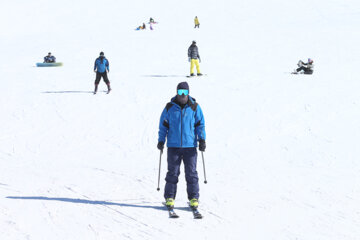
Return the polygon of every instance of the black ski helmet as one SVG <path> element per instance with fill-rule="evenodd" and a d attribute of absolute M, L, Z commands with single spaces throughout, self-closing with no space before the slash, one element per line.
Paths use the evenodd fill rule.
<path fill-rule="evenodd" d="M 100 56 L 104 56 L 104 52 L 100 52 Z"/>

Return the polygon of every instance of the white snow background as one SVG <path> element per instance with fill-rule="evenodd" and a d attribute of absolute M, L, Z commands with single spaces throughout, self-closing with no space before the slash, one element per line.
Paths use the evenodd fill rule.
<path fill-rule="evenodd" d="M 39 0 L 1 1 L 0 30 L 0 202 L 0 240 L 39 239 L 214 239 L 281 240 L 360 240 L 360 80 L 359 76 L 360 54 L 360 2 L 353 0 L 309 0 L 299 1 L 277 0 L 120 1 L 66 0 L 59 1 Z M 162 206 L 166 169 L 166 153 L 162 160 L 160 193 L 156 191 L 159 159 L 159 152 L 156 147 L 160 114 L 168 101 L 176 94 L 176 85 L 182 81 L 189 81 L 191 94 L 202 107 L 205 116 L 207 135 L 205 158 L 208 184 L 203 183 L 202 161 L 199 154 L 198 169 L 200 180 L 200 210 L 205 218 L 196 221 L 187 209 L 184 173 L 180 175 L 176 205 L 180 219 L 170 219 Z M 101 81 L 99 94 L 92 95 L 94 78 L 93 63 L 101 50 L 110 61 L 109 77 L 114 91 L 105 95 L 106 85 Z M 188 75 L 187 49 L 193 40 L 197 41 L 202 60 L 201 69 L 207 77 L 188 79 L 183 76 Z M 296 67 L 297 60 L 314 59 L 315 71 L 312 76 L 288 74 Z M 64 66 L 57 68 L 36 68 L 35 63 L 40 62 L 50 50 Z M 158 22 L 154 31 L 133 31 L 136 27 L 148 21 L 151 16 Z M 193 18 L 199 16 L 200 29 L 194 29 Z"/>

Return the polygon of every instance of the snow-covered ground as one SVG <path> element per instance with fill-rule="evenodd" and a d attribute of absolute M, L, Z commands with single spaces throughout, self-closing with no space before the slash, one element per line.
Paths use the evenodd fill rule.
<path fill-rule="evenodd" d="M 0 240 L 37 239 L 167 239 L 350 240 L 360 239 L 360 149 L 360 87 L 358 70 L 360 63 L 360 2 L 353 0 L 288 1 L 284 0 L 163 1 L 15 0 L 1 3 L 0 28 L 0 71 L 2 92 L 0 96 Z M 166 211 L 161 206 L 166 168 L 166 155 L 162 157 L 161 192 L 156 192 L 159 154 L 156 146 L 159 116 L 165 105 L 175 93 L 177 82 L 189 81 L 191 95 L 197 99 L 204 112 L 208 139 L 205 155 L 208 184 L 204 184 L 201 157 L 198 164 L 200 180 L 200 210 L 205 218 L 195 221 L 187 208 L 184 174 L 181 174 L 176 205 L 180 219 L 169 219 Z M 93 95 L 93 62 L 102 50 L 110 61 L 110 79 L 113 91 L 108 95 L 103 92 Z M 207 77 L 192 79 L 184 78 L 189 72 L 187 49 L 193 39 L 197 40 L 202 59 L 201 68 Z M 297 60 L 314 58 L 315 73 L 311 76 L 289 74 L 296 66 Z M 34 68 L 50 50 L 64 66 L 60 68 Z M 133 31 L 136 27 L 147 21 L 151 16 L 158 22 L 154 31 Z M 193 29 L 193 18 L 199 16 L 200 29 Z M 102 81 L 100 91 L 107 89 Z"/>

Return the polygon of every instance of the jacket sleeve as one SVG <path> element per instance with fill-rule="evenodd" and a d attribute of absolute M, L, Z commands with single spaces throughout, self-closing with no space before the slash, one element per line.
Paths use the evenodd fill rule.
<path fill-rule="evenodd" d="M 166 137 L 168 133 L 169 128 L 168 111 L 165 107 L 162 113 L 160 118 L 159 129 L 159 135 L 158 140 L 160 143 L 160 141 L 165 143 Z"/>
<path fill-rule="evenodd" d="M 197 56 L 199 59 L 200 61 L 200 57 L 198 47 L 197 49 Z"/>
<path fill-rule="evenodd" d="M 96 61 L 98 60 L 95 60 L 94 67 L 94 72 L 96 69 Z"/>
<path fill-rule="evenodd" d="M 44 64 L 46 62 L 47 58 L 48 57 L 44 57 Z"/>
<path fill-rule="evenodd" d="M 198 105 L 196 110 L 195 117 L 195 133 L 197 136 L 199 141 L 200 140 L 206 140 L 205 123 L 205 122 L 204 118 L 203 113 L 199 105 Z"/>
<path fill-rule="evenodd" d="M 188 50 L 188 57 L 191 57 L 191 47 L 189 47 Z"/>
<path fill-rule="evenodd" d="M 106 67 L 109 72 L 109 60 L 107 60 L 106 63 Z"/>

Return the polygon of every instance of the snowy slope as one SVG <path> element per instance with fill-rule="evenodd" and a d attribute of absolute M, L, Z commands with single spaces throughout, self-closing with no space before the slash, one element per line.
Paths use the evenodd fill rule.
<path fill-rule="evenodd" d="M 358 72 L 360 61 L 360 3 L 356 1 L 325 0 L 311 1 L 260 0 L 188 1 L 77 1 L 15 0 L 1 4 L 4 14 L 0 15 L 0 38 L 1 50 L 0 67 L 2 92 L 0 101 L 0 239 L 183 239 L 187 237 L 197 239 L 259 239 L 354 240 L 360 238 L 360 169 L 358 144 L 360 136 L 360 104 Z M 159 152 L 156 148 L 159 117 L 165 105 L 175 93 L 177 82 L 189 81 L 191 95 L 197 99 L 205 114 L 207 137 L 206 161 L 208 184 L 204 185 L 201 157 L 198 164 L 200 180 L 200 209 L 205 218 L 195 221 L 185 207 L 187 200 L 183 170 L 180 177 L 176 202 L 179 219 L 170 219 L 161 206 L 166 168 L 166 155 L 162 157 L 161 192 L 156 192 Z M 94 76 L 93 63 L 101 50 L 110 61 L 110 79 L 113 90 L 108 96 L 103 92 L 92 96 Z M 201 68 L 207 77 L 192 79 L 185 78 L 189 71 L 187 49 L 193 39 L 197 40 L 202 59 Z M 288 74 L 296 67 L 297 60 L 312 57 L 315 62 L 315 74 L 310 76 Z M 65 65 L 60 68 L 35 68 L 35 63 L 41 61 L 49 50 Z M 151 17 L 160 22 L 153 31 L 133 31 Z M 200 29 L 193 29 L 194 16 L 200 17 Z M 100 91 L 107 89 L 102 81 Z"/>

